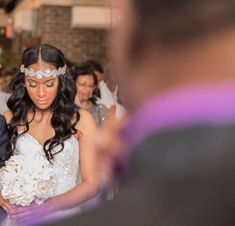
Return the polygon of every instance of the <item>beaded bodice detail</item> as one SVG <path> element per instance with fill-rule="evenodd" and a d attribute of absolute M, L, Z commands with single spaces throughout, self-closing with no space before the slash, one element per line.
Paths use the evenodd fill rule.
<path fill-rule="evenodd" d="M 54 170 L 56 177 L 56 187 L 54 196 L 65 193 L 71 189 L 76 186 L 79 170 L 79 145 L 77 139 L 73 136 L 72 136 L 66 140 L 65 139 L 64 145 L 64 149 L 60 152 L 58 154 L 54 155 L 54 159 L 52 159 L 52 166 Z M 16 148 L 13 155 L 20 155 L 18 154 L 28 155 L 33 154 L 33 155 L 37 154 L 45 157 L 43 147 L 35 138 L 28 133 L 24 133 L 19 136 L 16 143 Z M 61 147 L 57 146 L 54 151 L 57 152 Z"/>

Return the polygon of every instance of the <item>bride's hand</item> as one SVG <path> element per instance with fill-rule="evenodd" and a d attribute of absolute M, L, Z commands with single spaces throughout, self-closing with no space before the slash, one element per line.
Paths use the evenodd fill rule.
<path fill-rule="evenodd" d="M 49 213 L 53 212 L 52 203 L 48 200 L 41 205 L 35 204 L 37 203 L 33 203 L 29 206 L 25 207 L 19 207 L 11 211 L 10 212 L 10 217 L 19 224 L 22 225 L 29 225 L 37 223 L 39 223 L 41 217 L 44 216 Z"/>
<path fill-rule="evenodd" d="M 16 207 L 12 205 L 6 200 L 2 197 L 2 196 L 0 192 L 0 205 L 9 215 L 9 212 L 13 210 L 13 209 Z"/>

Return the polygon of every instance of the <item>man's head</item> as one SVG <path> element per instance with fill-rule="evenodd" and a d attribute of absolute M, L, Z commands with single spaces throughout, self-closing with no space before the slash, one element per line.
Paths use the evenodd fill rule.
<path fill-rule="evenodd" d="M 175 80 L 185 80 L 184 75 L 187 73 L 178 72 L 183 77 L 177 78 L 177 70 L 182 69 L 186 64 L 195 66 L 196 56 L 200 59 L 209 57 L 212 63 L 213 59 L 209 56 L 207 51 L 213 52 L 209 47 L 210 43 L 214 44 L 213 48 L 217 47 L 223 49 L 220 44 L 226 43 L 219 38 L 215 41 L 216 37 L 220 36 L 224 38 L 223 34 L 235 31 L 235 1 L 231 0 L 206 0 L 202 1 L 194 0 L 181 0 L 177 1 L 171 0 L 120 0 L 121 6 L 121 20 L 120 25 L 115 34 L 115 42 L 117 46 L 114 53 L 120 69 L 119 78 L 122 85 L 128 84 L 128 87 L 123 87 L 124 91 L 129 93 L 123 95 L 130 98 L 129 103 L 136 97 L 138 93 L 145 93 L 144 88 L 146 81 L 149 85 L 156 83 L 155 89 L 159 90 L 169 83 L 175 84 Z M 201 69 L 209 66 L 208 64 L 202 66 L 200 62 L 197 66 Z M 149 86 L 148 90 L 154 93 L 154 87 Z M 205 49 L 205 54 L 198 53 Z M 213 39 L 212 43 L 209 39 Z M 171 74 L 171 78 L 167 76 Z M 192 71 L 195 71 L 192 66 Z M 142 80 L 138 79 L 142 77 Z"/>
<path fill-rule="evenodd" d="M 105 77 L 104 74 L 104 70 L 102 66 L 97 62 L 93 60 L 88 60 L 86 63 L 90 65 L 90 66 L 94 72 L 98 80 L 98 82 L 99 82 L 103 81 Z"/>

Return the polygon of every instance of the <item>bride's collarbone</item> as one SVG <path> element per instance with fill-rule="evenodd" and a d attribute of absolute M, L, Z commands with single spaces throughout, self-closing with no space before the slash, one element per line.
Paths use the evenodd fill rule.
<path fill-rule="evenodd" d="M 45 142 L 55 136 L 55 131 L 53 127 L 47 123 L 40 122 L 40 123 L 36 121 L 32 121 L 29 125 L 29 129 L 27 132 L 28 136 L 29 135 L 40 144 L 43 146 Z M 26 131 L 26 127 L 24 126 L 18 126 L 17 129 L 19 133 Z M 80 132 L 78 131 L 77 133 L 73 135 L 77 139 L 81 138 L 80 137 Z"/>
<path fill-rule="evenodd" d="M 26 132 L 37 141 L 38 141 L 39 144 L 43 145 L 44 143 L 55 135 L 54 129 L 49 127 L 41 126 L 43 125 L 40 125 L 36 126 L 30 126 L 28 131 Z M 20 127 L 18 127 L 18 129 L 19 133 L 26 131 L 26 128 L 22 126 Z"/>

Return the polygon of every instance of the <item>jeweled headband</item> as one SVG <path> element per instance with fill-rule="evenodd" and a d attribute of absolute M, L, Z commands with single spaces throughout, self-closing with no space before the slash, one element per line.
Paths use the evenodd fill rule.
<path fill-rule="evenodd" d="M 27 68 L 22 64 L 20 68 L 21 73 L 23 73 L 26 75 L 24 76 L 36 77 L 38 79 L 42 79 L 44 77 L 49 78 L 47 77 L 53 76 L 54 78 L 58 76 L 63 75 L 66 73 L 66 64 L 64 67 L 60 67 L 57 69 L 50 70 L 52 69 L 46 69 L 45 71 L 41 71 L 41 70 L 35 72 L 33 69 L 29 69 Z"/>

